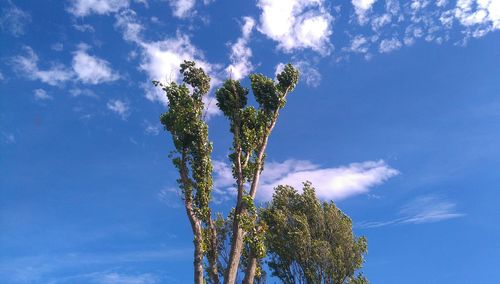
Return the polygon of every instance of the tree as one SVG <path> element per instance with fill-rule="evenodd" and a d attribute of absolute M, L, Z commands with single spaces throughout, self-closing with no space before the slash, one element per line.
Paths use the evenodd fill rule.
<path fill-rule="evenodd" d="M 362 266 L 367 249 L 367 243 L 365 237 L 355 237 L 352 231 L 352 224 L 351 219 L 335 206 L 333 202 L 321 203 L 316 196 L 315 191 L 310 182 L 305 182 L 303 188 L 303 193 L 299 194 L 295 189 L 289 186 L 277 186 L 272 200 L 265 209 L 262 209 L 260 216 L 267 225 L 265 245 L 266 243 L 269 259 L 268 264 L 274 276 L 279 278 L 285 283 L 326 283 L 337 284 L 352 283 L 362 284 L 368 282 L 362 274 L 355 275 L 356 271 Z"/>
<path fill-rule="evenodd" d="M 210 88 L 210 79 L 201 68 L 196 68 L 194 62 L 186 61 L 180 65 L 184 83 L 179 85 L 174 82 L 165 85 L 157 81 L 152 82 L 156 86 L 161 86 L 166 93 L 169 109 L 161 116 L 160 121 L 171 134 L 175 149 L 171 154 L 174 166 L 178 169 L 180 177 L 177 181 L 181 189 L 185 208 L 194 237 L 194 283 L 204 283 L 204 276 L 203 261 L 205 255 L 208 259 L 209 267 L 209 275 L 218 284 L 218 275 L 216 263 L 216 237 L 215 224 L 211 216 L 211 211 L 209 205 L 212 187 L 212 166 L 211 157 L 212 145 L 208 139 L 208 127 L 202 116 L 204 107 L 202 99 L 208 92 Z M 188 88 L 186 84 L 192 86 L 192 93 Z"/>
<path fill-rule="evenodd" d="M 265 252 L 263 241 L 264 227 L 257 223 L 257 211 L 254 202 L 264 164 L 265 154 L 269 137 L 276 124 L 280 111 L 285 105 L 288 94 L 294 90 L 299 78 L 299 72 L 291 64 L 286 65 L 275 81 L 261 74 L 250 74 L 251 89 L 259 106 L 247 106 L 249 90 L 241 86 L 240 82 L 230 79 L 226 80 L 216 93 L 217 105 L 230 122 L 230 131 L 233 136 L 233 143 L 229 157 L 237 190 L 236 205 L 227 219 L 214 221 L 210 207 L 212 184 L 212 166 L 211 157 L 212 145 L 208 138 L 208 127 L 203 118 L 203 96 L 207 94 L 210 88 L 210 79 L 202 69 L 196 67 L 194 62 L 186 61 L 181 64 L 182 84 L 171 82 L 165 85 L 157 81 L 152 82 L 164 90 L 168 99 L 168 109 L 161 117 L 161 122 L 171 134 L 175 149 L 171 154 L 172 160 L 179 173 L 178 183 L 182 192 L 185 208 L 194 237 L 194 283 L 204 283 L 204 259 L 209 281 L 215 283 L 219 282 L 220 270 L 224 270 L 224 283 L 235 283 L 242 256 L 245 256 L 246 270 L 244 283 L 253 283 L 255 276 L 258 271 L 257 266 Z M 221 261 L 220 250 L 228 237 L 230 248 L 225 261 Z M 217 231 L 229 227 L 226 236 Z M 186 85 L 191 85 L 191 91 Z"/>
<path fill-rule="evenodd" d="M 236 182 L 237 190 L 237 199 L 232 218 L 231 246 L 228 263 L 224 277 L 224 283 L 235 283 L 245 239 L 251 248 L 244 283 L 253 283 L 258 258 L 263 256 L 263 245 L 256 234 L 259 229 L 255 224 L 256 216 L 254 201 L 257 192 L 260 176 L 264 165 L 265 153 L 270 135 L 276 124 L 280 111 L 285 105 L 287 96 L 295 87 L 299 78 L 299 72 L 292 65 L 288 64 L 281 73 L 277 75 L 277 82 L 261 74 L 254 74 L 250 75 L 252 91 L 259 106 L 256 110 L 253 106 L 247 106 L 247 96 L 249 91 L 241 86 L 239 82 L 231 79 L 227 80 L 220 89 L 216 91 L 217 104 L 230 123 L 230 130 L 233 135 L 233 141 L 232 152 L 229 157 L 232 163 L 233 176 Z M 249 188 L 244 187 L 249 183 Z"/>

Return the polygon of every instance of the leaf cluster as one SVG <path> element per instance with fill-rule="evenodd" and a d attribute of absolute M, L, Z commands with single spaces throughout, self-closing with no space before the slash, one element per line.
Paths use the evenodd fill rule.
<path fill-rule="evenodd" d="M 166 130 L 171 133 L 175 148 L 173 162 L 180 171 L 185 173 L 184 177 L 187 181 L 178 180 L 180 186 L 183 191 L 185 199 L 194 199 L 195 210 L 200 219 L 207 221 L 210 217 L 209 201 L 213 183 L 212 178 L 212 164 L 211 159 L 212 145 L 208 137 L 208 127 L 202 116 L 204 107 L 202 98 L 208 91 L 210 87 L 210 78 L 201 68 L 197 68 L 194 62 L 186 61 L 181 65 L 181 72 L 184 76 L 182 85 L 174 82 L 164 85 L 157 81 L 153 82 L 156 86 L 160 85 L 165 92 L 168 99 L 168 111 L 161 115 L 160 120 Z M 186 84 L 189 84 L 193 90 L 192 94 Z"/>
<path fill-rule="evenodd" d="M 275 190 L 272 201 L 266 208 L 261 211 L 261 217 L 268 227 L 266 238 L 266 244 L 270 259 L 268 264 L 272 271 L 273 275 L 278 277 L 285 283 L 333 283 L 337 284 L 350 283 L 361 283 L 363 276 L 355 277 L 355 271 L 362 267 L 364 260 L 364 255 L 367 251 L 367 243 L 364 237 L 355 237 L 352 231 L 352 224 L 351 219 L 335 206 L 334 202 L 326 203 L 321 203 L 315 195 L 315 191 L 309 182 L 305 182 L 302 193 L 289 186 L 278 186 Z"/>

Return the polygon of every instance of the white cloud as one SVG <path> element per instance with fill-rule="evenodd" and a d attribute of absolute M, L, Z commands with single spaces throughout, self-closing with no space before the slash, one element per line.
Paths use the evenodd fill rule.
<path fill-rule="evenodd" d="M 391 38 L 393 39 L 385 39 L 380 42 L 379 48 L 379 52 L 382 53 L 388 53 L 398 49 L 402 46 L 401 42 L 397 39 L 395 38 Z"/>
<path fill-rule="evenodd" d="M 119 75 L 109 67 L 109 63 L 105 60 L 89 55 L 86 51 L 88 47 L 84 45 L 80 45 L 80 47 L 73 53 L 72 70 L 59 63 L 54 63 L 49 68 L 44 70 L 39 68 L 38 63 L 39 59 L 36 53 L 29 47 L 25 47 L 26 54 L 16 56 L 12 58 L 12 63 L 14 70 L 26 76 L 32 80 L 39 80 L 53 86 L 60 85 L 65 82 L 77 78 L 82 82 L 88 84 L 97 84 L 105 82 L 110 82 L 119 79 Z"/>
<path fill-rule="evenodd" d="M 323 55 L 328 55 L 331 49 L 331 45 L 329 38 L 332 33 L 331 23 L 333 18 L 324 6 L 324 0 L 291 0 L 287 1 L 275 0 L 259 0 L 257 5 L 262 11 L 260 18 L 260 25 L 257 30 L 279 43 L 278 47 L 286 52 L 309 48 Z"/>
<path fill-rule="evenodd" d="M 369 42 L 367 38 L 361 35 L 358 35 L 351 39 L 350 46 L 347 48 L 345 50 L 356 53 L 367 53 L 369 50 Z"/>
<path fill-rule="evenodd" d="M 364 24 L 368 21 L 367 16 L 367 14 L 371 9 L 376 0 L 352 0 L 352 2 L 351 2 L 354 7 L 356 15 L 357 15 L 358 21 L 360 24 Z"/>
<path fill-rule="evenodd" d="M 392 19 L 391 15 L 387 13 L 383 14 L 383 15 L 375 17 L 371 20 L 371 25 L 373 30 L 377 31 L 379 30 L 390 23 Z"/>
<path fill-rule="evenodd" d="M 88 47 L 84 45 L 80 45 L 79 49 L 76 51 L 74 53 L 72 65 L 73 69 L 79 80 L 84 83 L 91 84 L 99 84 L 105 82 L 109 82 L 117 80 L 121 77 L 109 67 L 109 62 L 105 60 L 89 55 L 87 52 Z"/>
<path fill-rule="evenodd" d="M 461 24 L 468 27 L 473 26 L 480 26 L 476 31 L 475 35 L 481 36 L 492 30 L 500 29 L 500 1 L 496 0 L 458 0 L 456 5 L 455 16 Z"/>
<path fill-rule="evenodd" d="M 20 9 L 16 6 L 10 1 L 8 1 L 8 5 L 5 5 L 1 12 L 0 19 L 0 30 L 8 33 L 16 37 L 23 35 L 25 33 L 26 25 L 31 22 L 31 18 L 30 14 Z"/>
<path fill-rule="evenodd" d="M 70 7 L 68 9 L 69 12 L 76 16 L 87 16 L 94 13 L 101 15 L 106 14 L 117 12 L 122 9 L 129 7 L 130 1 L 128 0 L 73 0 Z"/>
<path fill-rule="evenodd" d="M 148 77 L 148 81 L 143 84 L 146 94 L 146 98 L 152 101 L 157 101 L 166 105 L 168 101 L 163 91 L 152 86 L 151 81 L 156 80 L 164 83 L 180 81 L 179 65 L 185 60 L 194 60 L 198 66 L 203 68 L 206 73 L 211 77 L 211 87 L 215 86 L 220 83 L 217 74 L 221 66 L 208 63 L 204 58 L 203 52 L 195 47 L 191 42 L 189 37 L 178 32 L 176 36 L 158 41 L 148 41 L 142 38 L 141 32 L 145 29 L 137 19 L 134 11 L 130 10 L 125 10 L 116 16 L 116 27 L 122 29 L 123 33 L 123 38 L 128 41 L 136 43 L 141 49 L 141 55 L 140 70 L 144 71 Z M 204 97 L 205 103 L 206 119 L 220 112 L 214 103 L 209 103 L 213 99 L 210 97 Z"/>
<path fill-rule="evenodd" d="M 176 37 L 154 42 L 141 42 L 142 52 L 142 60 L 140 65 L 140 69 L 145 72 L 151 80 L 158 80 L 164 82 L 177 82 L 180 80 L 179 65 L 185 60 L 193 60 L 209 74 L 213 71 L 213 66 L 205 61 L 204 62 L 202 52 L 194 47 L 187 36 L 178 33 Z M 156 88 L 150 88 L 146 97 L 152 101 L 159 101 L 166 104 L 166 98 L 163 91 Z"/>
<path fill-rule="evenodd" d="M 436 3 L 437 6 L 439 7 L 443 7 L 447 5 L 448 4 L 448 0 L 437 0 Z"/>
<path fill-rule="evenodd" d="M 249 74 L 253 70 L 253 66 L 250 60 L 252 54 L 252 50 L 248 47 L 248 43 L 250 38 L 251 33 L 255 25 L 255 19 L 248 17 L 244 17 L 244 23 L 242 26 L 242 35 L 231 47 L 231 53 L 230 57 L 231 63 L 226 69 L 226 73 L 235 80 L 239 80 L 243 78 Z"/>
<path fill-rule="evenodd" d="M 35 89 L 34 92 L 34 96 L 36 100 L 52 100 L 53 98 L 52 96 L 48 95 L 46 91 L 42 89 Z"/>
<path fill-rule="evenodd" d="M 392 220 L 382 221 L 375 221 L 363 222 L 357 225 L 363 228 L 373 228 L 398 224 L 415 224 L 432 223 L 446 220 L 465 216 L 465 214 L 457 212 L 455 203 L 444 199 L 434 195 L 429 195 L 427 196 L 422 196 L 415 199 L 405 205 L 400 209 L 398 218 Z"/>
<path fill-rule="evenodd" d="M 115 99 L 117 100 L 109 100 L 107 104 L 107 108 L 121 116 L 122 119 L 126 119 L 127 118 L 129 114 L 130 108 L 128 103 L 121 100 Z"/>
<path fill-rule="evenodd" d="M 169 0 L 169 3 L 173 11 L 172 11 L 174 16 L 180 18 L 184 18 L 190 15 L 190 13 L 194 7 L 196 3 L 196 0 Z"/>
<path fill-rule="evenodd" d="M 269 200 L 272 196 L 274 189 L 277 185 L 288 185 L 292 186 L 298 190 L 302 189 L 302 183 L 306 181 L 311 181 L 319 198 L 325 200 L 340 200 L 353 196 L 369 192 L 371 188 L 381 184 L 390 178 L 399 174 L 399 172 L 389 166 L 383 161 L 370 161 L 359 163 L 353 163 L 347 166 L 332 168 L 323 168 L 309 161 L 295 160 L 287 160 L 281 163 L 273 162 L 267 162 L 262 174 L 261 183 L 257 196 L 260 200 Z M 214 162 L 215 182 L 216 192 L 221 192 L 224 194 L 230 193 L 234 194 L 234 189 L 231 189 L 233 182 L 230 166 L 222 162 Z"/>
<path fill-rule="evenodd" d="M 52 65 L 49 69 L 43 70 L 39 69 L 38 64 L 39 59 L 33 50 L 29 47 L 25 47 L 26 55 L 22 55 L 16 56 L 12 59 L 13 66 L 16 71 L 26 75 L 29 79 L 34 80 L 39 80 L 50 85 L 59 85 L 73 78 L 73 72 L 61 64 L 57 63 Z"/>

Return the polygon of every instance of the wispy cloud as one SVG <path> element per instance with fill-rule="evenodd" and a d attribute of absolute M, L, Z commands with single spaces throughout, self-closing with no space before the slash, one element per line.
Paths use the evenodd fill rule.
<path fill-rule="evenodd" d="M 178 208 L 182 207 L 182 194 L 180 190 L 181 189 L 171 187 L 167 187 L 169 188 L 162 189 L 157 195 L 158 200 L 165 204 L 169 207 L 174 208 Z"/>
<path fill-rule="evenodd" d="M 26 29 L 26 25 L 31 22 L 31 17 L 29 13 L 22 10 L 16 6 L 9 0 L 7 1 L 3 1 L 6 5 L 2 8 L 0 18 L 0 30 L 7 33 L 11 34 L 13 36 L 18 37 L 24 34 Z"/>
<path fill-rule="evenodd" d="M 427 196 L 422 196 L 415 199 L 401 207 L 397 218 L 388 220 L 376 221 L 367 221 L 357 224 L 358 227 L 363 228 L 374 228 L 399 224 L 415 224 L 432 223 L 465 216 L 465 214 L 457 211 L 456 204 L 443 198 L 433 195 L 429 195 Z"/>
<path fill-rule="evenodd" d="M 120 77 L 117 72 L 113 71 L 110 66 L 109 62 L 105 60 L 88 54 L 87 50 L 89 49 L 89 46 L 84 44 L 80 44 L 78 48 L 74 53 L 72 66 L 75 73 L 79 80 L 87 84 L 98 84 L 106 82 L 111 82 L 119 79 Z"/>
<path fill-rule="evenodd" d="M 318 197 L 324 200 L 340 200 L 357 195 L 367 193 L 374 187 L 399 174 L 397 170 L 392 168 L 383 161 L 368 161 L 360 163 L 353 163 L 346 166 L 330 168 L 325 168 L 311 162 L 302 160 L 287 160 L 283 162 L 267 162 L 262 175 L 261 184 L 257 197 L 262 200 L 269 200 L 272 196 L 275 187 L 279 185 L 288 185 L 292 186 L 298 190 L 302 189 L 302 183 L 306 181 L 311 181 L 316 190 Z M 217 160 L 214 165 L 216 193 L 227 194 L 235 194 L 230 166 Z"/>
<path fill-rule="evenodd" d="M 118 283 L 123 284 L 149 284 L 160 283 L 158 279 L 155 275 L 148 273 L 135 275 L 123 274 L 115 272 L 111 272 L 109 273 L 100 273 L 92 276 L 91 278 L 95 283 L 104 284 L 114 284 Z"/>
<path fill-rule="evenodd" d="M 225 69 L 228 76 L 236 80 L 240 80 L 249 74 L 253 70 L 253 66 L 250 60 L 252 54 L 252 50 L 248 46 L 250 36 L 255 25 L 255 20 L 250 17 L 244 17 L 244 22 L 242 26 L 242 35 L 231 47 L 231 52 L 230 56 L 231 64 Z"/>
<path fill-rule="evenodd" d="M 162 128 L 161 124 L 157 123 L 152 123 L 146 120 L 145 120 L 143 124 L 144 126 L 144 130 L 145 134 L 155 136 L 159 134 Z"/>
<path fill-rule="evenodd" d="M 125 120 L 128 116 L 130 113 L 130 108 L 128 103 L 124 101 L 117 99 L 113 99 L 115 100 L 109 100 L 107 104 L 107 108 L 121 116 L 121 118 Z"/>
<path fill-rule="evenodd" d="M 33 256 L 15 257 L 11 257 L 9 262 L 0 262 L 0 278 L 9 283 L 110 283 L 135 283 L 139 284 L 152 283 L 166 283 L 161 281 L 164 277 L 158 277 L 152 274 L 132 274 L 115 271 L 99 271 L 94 273 L 82 274 L 68 274 L 68 271 L 75 271 L 76 268 L 86 267 L 88 269 L 98 269 L 103 267 L 132 265 L 136 263 L 173 261 L 180 259 L 184 259 L 188 260 L 192 253 L 192 248 L 175 248 L 167 249 L 161 248 L 154 250 L 146 250 L 128 251 L 116 253 L 100 252 L 102 253 L 92 253 L 70 252 L 62 254 L 45 254 Z"/>
<path fill-rule="evenodd" d="M 34 96 L 36 100 L 51 100 L 54 98 L 48 94 L 47 93 L 45 90 L 41 89 L 35 89 L 34 92 Z"/>
<path fill-rule="evenodd" d="M 180 18 L 184 18 L 189 16 L 192 12 L 195 6 L 196 2 L 196 0 L 169 0 L 169 3 L 172 9 L 172 12 L 175 17 Z"/>
<path fill-rule="evenodd" d="M 24 47 L 25 55 L 17 55 L 12 58 L 12 65 L 15 71 L 23 75 L 32 80 L 38 80 L 44 83 L 54 86 L 59 86 L 68 81 L 76 79 L 85 84 L 97 84 L 114 81 L 120 78 L 117 72 L 112 70 L 109 63 L 105 60 L 88 54 L 89 45 L 80 44 L 78 48 L 73 54 L 72 69 L 60 63 L 52 63 L 49 68 L 43 69 L 38 66 L 39 58 L 32 48 L 28 46 Z"/>
<path fill-rule="evenodd" d="M 16 139 L 14 135 L 15 134 L 5 132 L 1 132 L 1 134 L 2 142 L 6 144 L 12 144 L 16 143 Z"/>
<path fill-rule="evenodd" d="M 130 0 L 73 0 L 68 8 L 69 12 L 76 16 L 84 17 L 94 13 L 100 15 L 112 13 L 117 12 L 123 8 L 127 8 L 130 4 Z"/>
<path fill-rule="evenodd" d="M 24 47 L 25 55 L 19 55 L 12 58 L 12 63 L 14 70 L 26 76 L 32 80 L 39 80 L 44 83 L 55 86 L 65 82 L 71 79 L 73 75 L 72 71 L 63 65 L 59 63 L 55 63 L 49 68 L 44 70 L 38 67 L 38 63 L 39 59 L 37 55 L 31 47 Z"/>

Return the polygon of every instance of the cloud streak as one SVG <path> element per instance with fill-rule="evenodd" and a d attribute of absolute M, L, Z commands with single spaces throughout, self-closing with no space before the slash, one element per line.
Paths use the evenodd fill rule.
<path fill-rule="evenodd" d="M 375 221 L 367 221 L 357 224 L 358 227 L 363 228 L 376 228 L 390 225 L 405 224 L 416 224 L 433 223 L 465 216 L 465 214 L 461 213 L 456 210 L 456 204 L 452 202 L 434 195 L 429 195 L 427 196 L 421 196 L 402 206 L 398 213 L 399 217 L 391 220 Z"/>

